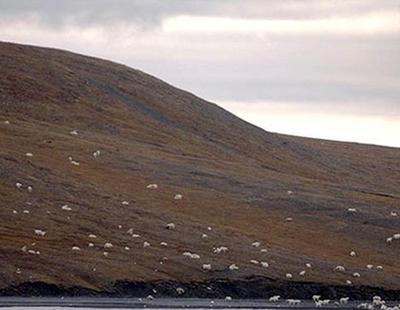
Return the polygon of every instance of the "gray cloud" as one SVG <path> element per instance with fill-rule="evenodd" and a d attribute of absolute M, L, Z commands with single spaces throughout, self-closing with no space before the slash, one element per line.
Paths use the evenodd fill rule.
<path fill-rule="evenodd" d="M 288 102 L 301 102 L 316 106 L 320 103 L 332 103 L 356 106 L 358 110 L 368 110 L 400 116 L 400 63 L 396 59 L 400 52 L 400 46 L 397 35 L 370 37 L 313 36 L 291 37 L 269 36 L 264 39 L 252 38 L 245 36 L 218 36 L 219 42 L 215 42 L 215 36 L 203 37 L 201 42 L 189 40 L 187 47 L 178 46 L 179 50 L 172 49 L 154 62 L 149 61 L 145 57 L 135 61 L 131 60 L 130 64 L 157 75 L 183 88 L 191 90 L 201 96 L 216 101 L 231 101 L 258 102 L 265 101 Z M 213 42 L 211 50 L 206 50 L 203 45 L 207 45 L 209 41 Z M 170 57 L 176 53 L 186 57 Z"/>
<path fill-rule="evenodd" d="M 115 22 L 134 23 L 145 27 L 158 25 L 163 18 L 182 14 L 200 16 L 222 16 L 248 18 L 278 19 L 307 19 L 334 16 L 357 15 L 386 10 L 394 10 L 399 8 L 399 2 L 395 0 L 376 1 L 372 0 L 349 0 L 340 2 L 328 0 L 295 0 L 275 1 L 253 0 L 167 0 L 84 0 L 55 1 L 51 0 L 22 0 L 16 1 L 0 0 L 0 18 L 11 20 L 36 16 L 41 23 L 59 26 L 73 23 L 80 25 L 102 25 Z"/>

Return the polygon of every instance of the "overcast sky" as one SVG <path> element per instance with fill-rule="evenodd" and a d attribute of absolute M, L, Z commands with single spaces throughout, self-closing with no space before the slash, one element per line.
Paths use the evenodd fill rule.
<path fill-rule="evenodd" d="M 82 0 L 70 1 L 56 0 L 0 0 L 0 40 L 61 48 L 117 61 L 150 73 L 170 83 L 216 103 L 266 130 L 304 136 L 396 146 L 400 147 L 400 0 L 278 0 L 274 1 L 260 0 Z"/>

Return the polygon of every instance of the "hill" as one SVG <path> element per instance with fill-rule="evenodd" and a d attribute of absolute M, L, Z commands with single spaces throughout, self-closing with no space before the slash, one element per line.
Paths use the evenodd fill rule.
<path fill-rule="evenodd" d="M 269 133 L 246 122 L 217 106 L 147 74 L 116 63 L 58 50 L 0 42 L 0 266 L 0 286 L 5 294 L 18 292 L 21 287 L 77 288 L 94 292 L 114 292 L 119 285 L 134 291 L 136 283 L 168 283 L 171 288 L 223 281 L 231 294 L 245 296 L 235 283 L 261 282 L 272 288 L 289 288 L 297 285 L 316 288 L 341 287 L 355 292 L 363 287 L 374 287 L 389 290 L 400 290 L 400 240 L 385 241 L 400 231 L 400 190 L 400 149 L 376 146 L 311 139 Z M 344 266 L 345 272 L 335 271 L 336 266 Z M 203 264 L 211 264 L 211 270 L 204 270 Z M 166 229 L 169 223 L 174 223 L 175 229 Z M 148 188 L 148 184 L 157 184 L 157 188 Z M 199 255 L 191 258 L 183 252 Z M 233 270 L 232 263 L 240 269 Z"/>

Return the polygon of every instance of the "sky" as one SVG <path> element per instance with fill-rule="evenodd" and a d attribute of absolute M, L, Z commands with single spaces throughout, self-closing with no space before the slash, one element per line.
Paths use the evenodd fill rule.
<path fill-rule="evenodd" d="M 125 0 L 30 0 L 0 0 L 0 40 L 21 43 L 60 48 L 116 61 L 144 71 L 217 104 L 246 120 L 269 131 L 311 137 L 400 147 L 400 0 L 348 0 L 344 1 L 324 0 Z"/>

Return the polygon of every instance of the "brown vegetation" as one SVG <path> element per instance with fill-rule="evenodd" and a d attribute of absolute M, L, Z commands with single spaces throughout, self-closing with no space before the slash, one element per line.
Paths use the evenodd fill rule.
<path fill-rule="evenodd" d="M 262 276 L 282 280 L 288 272 L 293 274 L 293 280 L 341 285 L 349 278 L 355 286 L 367 285 L 400 290 L 400 240 L 386 243 L 386 238 L 400 231 L 400 219 L 389 214 L 394 210 L 400 211 L 400 149 L 300 138 L 266 132 L 243 121 L 215 105 L 139 71 L 111 62 L 57 50 L 5 43 L 0 43 L 0 288 L 32 281 L 102 290 L 118 280 L 133 281 L 173 280 L 184 282 L 209 280 L 215 278 L 238 280 L 250 276 Z M 181 255 L 185 251 L 199 253 L 201 260 L 190 260 Z M 23 245 L 41 251 L 39 256 L 20 251 Z M 228 253 L 213 254 L 212 247 L 227 245 Z M 253 259 L 269 262 L 269 268 L 262 268 L 249 262 Z M 105 241 L 114 243 L 107 258 L 103 254 Z M 366 264 L 383 265 L 383 271 L 366 269 Z M 48 232 L 43 238 L 33 233 L 38 227 Z M 346 266 L 346 273 L 333 272 L 335 265 Z M 134 239 L 126 231 L 130 228 L 143 237 Z M 212 271 L 201 270 L 202 263 L 212 263 Z M 165 224 L 175 222 L 176 230 L 165 230 Z M 158 190 L 146 189 L 148 183 L 158 183 Z M 241 268 L 230 272 L 227 267 L 234 262 Z M 262 243 L 259 249 L 250 245 L 256 240 Z M 101 149 L 101 155 L 95 159 L 91 153 Z M 183 200 L 174 200 L 175 193 L 183 194 Z M 143 241 L 151 242 L 152 247 L 143 248 Z M 360 272 L 361 278 L 352 278 L 352 272 Z M 81 165 L 70 164 L 69 155 Z M 357 213 L 348 213 L 347 208 L 357 208 Z M 349 257 L 350 250 L 356 251 L 357 257 Z M 297 274 L 302 270 L 308 271 L 303 278 Z M 71 251 L 72 246 L 79 246 L 82 251 Z M 66 203 L 73 211 L 61 210 Z M 88 239 L 90 233 L 96 234 L 98 239 Z M 16 181 L 24 184 L 20 190 L 15 185 Z M 311 270 L 305 267 L 306 262 L 313 264 Z M 168 242 L 168 247 L 159 246 L 162 241 Z M 26 190 L 27 185 L 34 187 L 31 193 Z M 70 130 L 77 130 L 79 135 L 71 135 Z M 96 244 L 92 249 L 87 246 L 89 242 Z M 269 252 L 261 253 L 260 248 L 266 248 Z M 130 205 L 121 205 L 125 199 Z M 284 221 L 292 216 L 293 222 Z"/>

